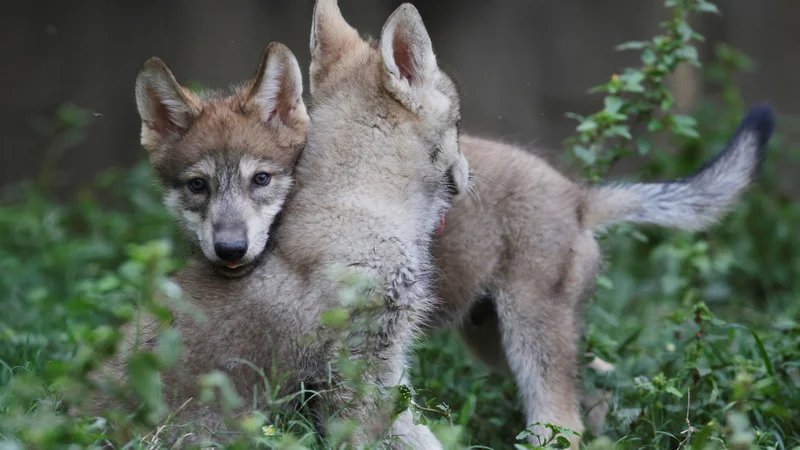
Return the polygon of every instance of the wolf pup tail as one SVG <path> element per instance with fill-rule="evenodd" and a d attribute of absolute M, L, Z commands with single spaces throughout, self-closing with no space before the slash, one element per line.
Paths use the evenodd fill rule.
<path fill-rule="evenodd" d="M 603 224 L 626 223 L 650 224 L 691 231 L 703 230 L 717 221 L 728 212 L 755 177 L 765 156 L 766 145 L 774 129 L 775 116 L 771 107 L 765 103 L 752 108 L 743 119 L 727 147 L 693 174 L 683 179 L 659 183 L 622 183 L 588 188 L 586 192 L 583 223 L 587 230 Z"/>

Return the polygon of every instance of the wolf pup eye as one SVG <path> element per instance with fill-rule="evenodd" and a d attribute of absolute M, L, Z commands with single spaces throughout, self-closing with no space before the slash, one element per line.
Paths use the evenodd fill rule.
<path fill-rule="evenodd" d="M 262 173 L 257 173 L 253 178 L 252 182 L 256 185 L 261 186 L 265 186 L 269 184 L 271 180 L 271 176 L 267 173 L 261 172 Z"/>
<path fill-rule="evenodd" d="M 206 184 L 204 180 L 200 178 L 195 178 L 191 180 L 190 180 L 188 185 L 190 190 L 194 193 L 198 193 L 202 192 L 205 188 Z"/>

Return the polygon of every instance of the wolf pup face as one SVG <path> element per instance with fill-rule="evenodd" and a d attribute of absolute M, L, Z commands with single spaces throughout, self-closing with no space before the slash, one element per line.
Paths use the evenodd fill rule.
<path fill-rule="evenodd" d="M 302 98 L 302 75 L 294 55 L 283 44 L 273 43 L 267 47 L 254 79 L 229 95 L 212 93 L 199 96 L 180 86 L 164 63 L 155 57 L 148 60 L 139 71 L 136 82 L 136 102 L 142 122 L 141 143 L 149 153 L 149 158 L 165 191 L 165 203 L 207 260 L 224 275 L 234 277 L 249 273 L 265 249 L 273 223 L 292 187 L 294 166 L 303 148 L 309 119 Z"/>
<path fill-rule="evenodd" d="M 397 186 L 409 195 L 409 203 L 413 203 L 414 192 L 434 199 L 434 213 L 430 218 L 430 232 L 439 227 L 453 197 L 466 190 L 469 179 L 468 164 L 458 145 L 458 126 L 460 119 L 460 99 L 454 83 L 438 66 L 430 38 L 416 8 L 410 4 L 402 4 L 384 24 L 379 42 L 367 42 L 344 20 L 336 0 L 318 0 L 315 6 L 310 44 L 311 48 L 310 87 L 316 113 L 314 140 L 319 136 L 337 136 L 337 141 L 352 151 L 362 151 L 366 158 L 375 158 L 377 162 L 364 177 L 379 176 L 383 168 L 394 175 L 407 172 L 406 180 L 425 180 L 422 185 Z M 373 150 L 355 150 L 367 146 Z"/>

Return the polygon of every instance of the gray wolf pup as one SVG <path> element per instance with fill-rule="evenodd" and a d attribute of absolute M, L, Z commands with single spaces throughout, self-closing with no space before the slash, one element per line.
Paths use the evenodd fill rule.
<path fill-rule="evenodd" d="M 513 373 L 524 402 L 528 423 L 553 423 L 581 432 L 583 428 L 576 393 L 578 350 L 583 304 L 592 294 L 602 258 L 592 231 L 602 225 L 624 222 L 655 225 L 686 230 L 704 230 L 729 212 L 757 173 L 774 126 L 774 113 L 768 105 L 757 105 L 746 114 L 727 147 L 694 174 L 682 179 L 658 183 L 616 183 L 588 187 L 572 182 L 536 156 L 507 144 L 461 135 L 460 143 L 474 173 L 473 196 L 458 196 L 446 217 L 446 225 L 433 250 L 440 273 L 437 288 L 442 300 L 435 325 L 454 322 L 467 345 L 490 366 Z M 594 360 L 594 367 L 603 367 L 603 361 Z M 592 419 L 597 424 L 604 414 Z M 535 431 L 545 434 L 541 426 Z"/>
<path fill-rule="evenodd" d="M 601 186 L 583 186 L 572 182 L 536 156 L 509 145 L 462 134 L 458 140 L 476 178 L 470 186 L 472 195 L 458 195 L 446 216 L 446 224 L 435 243 L 434 254 L 438 270 L 437 291 L 441 300 L 425 330 L 455 323 L 462 338 L 483 361 L 495 368 L 514 374 L 525 405 L 528 423 L 554 423 L 582 433 L 583 427 L 576 393 L 578 342 L 582 326 L 582 304 L 591 296 L 602 259 L 593 232 L 600 225 L 625 222 L 651 224 L 686 230 L 703 230 L 718 220 L 733 206 L 755 176 L 774 125 L 773 111 L 764 104 L 749 111 L 727 148 L 693 175 L 683 179 L 659 183 L 618 183 Z M 345 79 L 348 72 L 340 72 L 335 65 L 327 64 L 323 55 L 311 61 L 310 92 L 315 102 L 319 93 L 318 77 Z M 317 28 L 325 22 L 341 23 L 341 14 L 330 1 L 330 16 L 316 14 Z M 589 366 L 601 372 L 613 367 L 596 358 Z M 591 414 L 596 429 L 603 420 L 602 406 Z M 321 51 L 312 33 L 312 54 L 319 55 Z M 350 42 L 360 42 L 355 32 L 347 28 Z M 329 52 L 337 55 L 340 48 L 332 47 Z M 542 435 L 548 431 L 537 426 L 536 431 Z"/>
<path fill-rule="evenodd" d="M 469 167 L 458 146 L 459 98 L 452 82 L 438 67 L 427 32 L 414 6 L 403 4 L 387 20 L 377 45 L 368 44 L 342 19 L 334 0 L 320 0 L 315 8 L 312 36 L 312 70 L 315 93 L 309 125 L 301 99 L 301 81 L 296 62 L 286 47 L 271 44 L 253 81 L 232 96 L 199 98 L 180 86 L 162 63 L 153 59 L 144 66 L 137 81 L 137 102 L 143 122 L 142 141 L 167 192 L 165 201 L 190 233 L 198 253 L 175 279 L 192 303 L 208 320 L 201 324 L 174 310 L 172 326 L 180 330 L 184 349 L 179 367 L 164 374 L 163 387 L 172 407 L 197 394 L 197 376 L 216 370 L 226 373 L 243 398 L 261 398 L 262 376 L 237 360 L 246 360 L 269 374 L 285 375 L 280 385 L 284 393 L 295 392 L 302 384 L 321 393 L 322 400 L 313 405 L 316 417 L 327 418 L 333 413 L 370 425 L 352 438 L 357 447 L 380 435 L 386 422 L 385 397 L 357 397 L 333 364 L 342 345 L 322 323 L 323 312 L 341 305 L 339 280 L 331 275 L 330 266 L 339 266 L 379 280 L 380 307 L 370 320 L 375 329 L 349 336 L 346 341 L 351 358 L 368 362 L 364 380 L 382 390 L 403 382 L 408 347 L 432 306 L 432 236 L 454 196 L 466 188 Z M 399 444 L 419 448 L 441 448 L 427 427 L 415 425 L 407 412 L 391 424 Z M 219 411 L 200 405 L 181 413 L 213 430 L 222 427 Z M 151 320 L 139 328 L 139 340 L 145 348 L 156 346 L 158 327 Z M 290 167 L 296 157 L 296 186 L 288 196 Z M 118 377 L 122 374 L 120 362 L 108 369 Z M 300 153 L 303 131 L 307 131 L 305 148 Z"/>

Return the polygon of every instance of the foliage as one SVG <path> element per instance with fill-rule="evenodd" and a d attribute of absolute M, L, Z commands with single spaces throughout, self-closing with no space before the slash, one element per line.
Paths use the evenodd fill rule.
<path fill-rule="evenodd" d="M 665 33 L 654 37 L 649 41 L 633 41 L 618 45 L 617 50 L 640 50 L 642 66 L 637 68 L 628 68 L 621 74 L 614 74 L 608 82 L 592 89 L 590 93 L 606 93 L 603 110 L 586 117 L 571 113 L 566 115 L 581 122 L 576 129 L 578 135 L 570 140 L 572 153 L 581 161 L 588 181 L 596 181 L 619 159 L 637 152 L 644 156 L 650 152 L 651 142 L 648 136 L 641 136 L 634 144 L 631 132 L 638 124 L 645 123 L 649 132 L 668 130 L 677 136 L 699 137 L 695 128 L 696 122 L 693 117 L 673 113 L 674 100 L 666 81 L 681 63 L 700 67 L 697 50 L 692 41 L 702 41 L 703 37 L 694 31 L 688 21 L 693 13 L 708 12 L 718 13 L 716 6 L 705 0 L 669 0 L 664 3 L 672 14 L 671 20 L 662 23 Z"/>
<path fill-rule="evenodd" d="M 613 393 L 605 437 L 585 436 L 590 448 L 797 448 L 800 444 L 800 286 L 800 243 L 792 234 L 800 225 L 800 211 L 783 191 L 775 169 L 798 154 L 782 135 L 774 136 L 761 181 L 724 222 L 708 232 L 695 234 L 619 227 L 604 236 L 604 248 L 610 262 L 587 313 L 585 349 L 617 366 L 610 376 L 584 370 L 585 389 L 605 388 Z M 52 121 L 42 121 L 38 128 L 53 141 L 40 177 L 33 184 L 5 189 L 0 204 L 0 448 L 91 448 L 110 441 L 115 448 L 170 448 L 169 435 L 177 429 L 179 438 L 192 429 L 174 421 L 161 396 L 159 372 L 175 364 L 180 353 L 177 335 L 165 331 L 156 351 L 136 353 L 127 367 L 130 384 L 111 387 L 86 378 L 87 373 L 116 351 L 121 324 L 135 319 L 142 309 L 164 320 L 169 318 L 161 299 L 180 300 L 168 276 L 181 265 L 184 245 L 162 205 L 148 166 L 103 173 L 66 205 L 50 198 L 48 181 L 60 155 L 74 148 L 91 128 L 91 115 L 77 107 L 65 106 Z M 649 179 L 685 176 L 725 144 L 745 110 L 732 76 L 755 65 L 737 50 L 720 44 L 704 74 L 720 95 L 707 99 L 691 116 L 678 114 L 665 81 L 680 63 L 701 66 L 693 42 L 703 39 L 688 24 L 693 14 L 717 10 L 706 0 L 667 0 L 672 18 L 663 24 L 664 33 L 648 41 L 623 44 L 621 50 L 640 50 L 642 66 L 624 71 L 590 92 L 604 94 L 603 110 L 588 116 L 569 115 L 580 121 L 569 147 L 590 181 L 599 181 L 618 160 L 634 154 L 647 157 L 643 173 Z M 416 353 L 410 386 L 399 386 L 394 393 L 396 413 L 410 408 L 415 418 L 432 426 L 448 449 L 471 445 L 481 448 L 526 448 L 526 428 L 513 382 L 476 364 L 455 337 L 443 331 L 424 341 Z M 254 411 L 233 425 L 239 437 L 225 448 L 333 448 L 359 424 L 338 423 L 326 442 L 317 435 L 314 421 L 280 406 L 299 399 L 301 404 L 317 394 L 306 390 L 284 399 L 270 391 L 270 411 Z M 95 389 L 141 400 L 142 406 L 133 415 L 114 412 L 97 417 L 67 416 L 67 407 L 79 404 Z M 326 324 L 347 334 L 350 325 L 369 326 L 356 320 L 352 308 L 367 308 L 364 280 L 350 278 L 342 294 L 351 306 L 326 314 Z M 217 401 L 230 409 L 242 402 L 222 373 L 212 373 L 202 379 L 203 401 Z M 338 362 L 354 383 L 363 368 L 343 355 Z M 559 447 L 571 432 L 562 429 L 549 445 Z"/>

